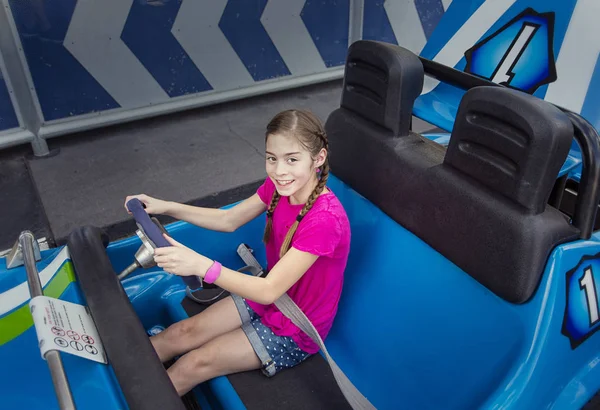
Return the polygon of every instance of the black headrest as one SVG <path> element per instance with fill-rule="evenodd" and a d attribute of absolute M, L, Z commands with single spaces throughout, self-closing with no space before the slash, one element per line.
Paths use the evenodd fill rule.
<path fill-rule="evenodd" d="M 444 163 L 468 175 L 493 190 L 511 199 L 535 214 L 543 212 L 556 178 L 568 154 L 573 137 L 573 127 L 567 116 L 555 106 L 521 91 L 491 86 L 473 88 L 465 94 L 460 104 Z"/>
<path fill-rule="evenodd" d="M 350 46 L 346 63 L 341 106 L 346 109 L 350 110 L 379 125 L 392 131 L 394 136 L 408 135 L 410 127 L 413 106 L 415 99 L 421 94 L 424 78 L 423 67 L 418 57 L 413 53 L 401 47 L 381 42 L 362 40 L 354 43 Z"/>

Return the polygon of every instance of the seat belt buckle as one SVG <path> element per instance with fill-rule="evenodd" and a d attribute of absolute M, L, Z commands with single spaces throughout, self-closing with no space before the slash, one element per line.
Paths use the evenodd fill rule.
<path fill-rule="evenodd" d="M 275 363 L 273 359 L 269 357 L 269 360 L 264 363 L 263 364 L 263 371 L 266 375 L 270 377 L 274 375 L 276 372 Z"/>
<path fill-rule="evenodd" d="M 253 250 L 246 244 L 243 243 L 238 246 L 237 251 L 238 254 L 245 264 L 245 265 L 254 267 L 258 273 L 257 272 L 256 276 L 260 277 L 264 276 L 265 272 L 263 268 L 253 254 Z"/>

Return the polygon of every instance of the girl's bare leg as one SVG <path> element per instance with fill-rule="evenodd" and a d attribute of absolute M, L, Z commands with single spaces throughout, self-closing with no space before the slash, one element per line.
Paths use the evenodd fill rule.
<path fill-rule="evenodd" d="M 232 330 L 240 328 L 241 324 L 241 320 L 237 309 L 231 296 L 215 303 L 199 314 L 176 323 L 170 326 L 164 331 L 155 336 L 151 337 L 150 339 L 161 361 L 164 362 L 178 355 L 188 352 L 201 346 L 213 339 L 221 335 L 231 332 Z"/>
<path fill-rule="evenodd" d="M 216 337 L 198 348 L 184 355 L 172 366 L 167 371 L 169 376 L 179 395 L 182 396 L 199 384 L 215 377 L 260 368 L 261 364 L 243 330 L 239 328 Z"/>

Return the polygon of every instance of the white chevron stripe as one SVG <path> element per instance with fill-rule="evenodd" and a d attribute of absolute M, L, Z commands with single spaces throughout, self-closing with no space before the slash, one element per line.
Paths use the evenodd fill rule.
<path fill-rule="evenodd" d="M 253 84 L 253 79 L 219 27 L 219 21 L 227 4 L 227 0 L 214 0 L 203 2 L 196 0 L 183 0 L 182 4 L 172 29 L 173 34 L 208 81 L 215 90 L 225 90 Z"/>
<path fill-rule="evenodd" d="M 452 2 L 452 0 L 441 0 L 442 2 L 443 7 L 445 11 L 446 11 Z"/>
<path fill-rule="evenodd" d="M 121 34 L 134 0 L 114 0 L 92 1 L 77 1 L 77 3 L 65 38 L 64 45 L 71 53 L 90 73 L 111 96 L 124 108 L 130 108 L 169 100 L 169 96 L 160 86 L 121 39 Z"/>
<path fill-rule="evenodd" d="M 30 299 L 29 287 L 27 282 L 22 282 L 22 283 L 0 294 L 0 316 L 22 305 Z M 42 288 L 44 288 L 57 272 L 58 270 L 65 260 L 69 259 L 70 256 L 67 247 L 65 246 L 50 264 L 39 273 Z"/>
<path fill-rule="evenodd" d="M 417 54 L 421 52 L 427 41 L 420 18 L 415 5 L 414 0 L 386 0 L 384 6 L 389 20 L 399 45 Z"/>
<path fill-rule="evenodd" d="M 600 92 L 600 90 L 589 89 L 595 69 L 600 57 L 600 39 L 598 35 L 598 30 L 595 24 L 600 11 L 600 3 L 596 0 L 579 0 L 575 7 L 556 62 L 557 80 L 549 85 L 544 100 L 560 105 L 577 113 L 581 113 L 587 94 Z"/>
<path fill-rule="evenodd" d="M 450 67 L 455 67 L 458 62 L 464 57 L 464 52 L 473 46 L 486 32 L 517 0 L 490 0 L 483 3 L 464 24 L 449 40 L 433 59 L 434 61 Z M 430 93 L 440 82 L 427 76 L 426 75 L 422 94 Z"/>
<path fill-rule="evenodd" d="M 305 75 L 327 70 L 322 58 L 302 20 L 300 15 L 306 0 L 270 0 L 267 4 L 261 17 L 261 22 L 283 59 L 288 68 L 293 75 Z"/>

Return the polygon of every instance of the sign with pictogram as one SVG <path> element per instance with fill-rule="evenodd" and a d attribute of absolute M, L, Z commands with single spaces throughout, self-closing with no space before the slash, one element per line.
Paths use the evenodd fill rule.
<path fill-rule="evenodd" d="M 34 322 L 42 357 L 50 350 L 57 350 L 102 363 L 107 363 L 106 356 L 96 328 L 92 318 L 85 306 L 44 296 L 37 296 L 30 301 L 30 309 Z"/>

